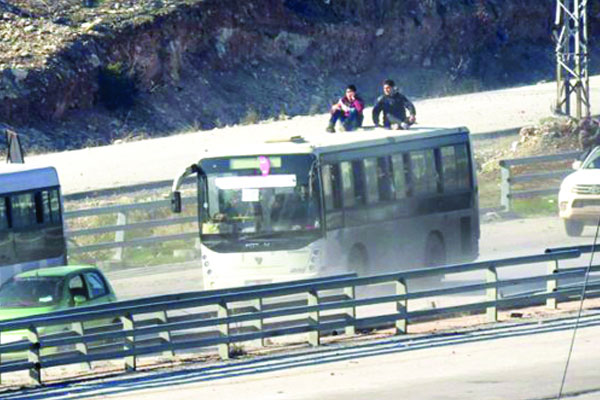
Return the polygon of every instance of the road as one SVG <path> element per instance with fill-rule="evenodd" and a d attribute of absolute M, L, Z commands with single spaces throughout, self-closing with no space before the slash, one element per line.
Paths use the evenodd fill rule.
<path fill-rule="evenodd" d="M 480 260 L 485 260 L 543 253 L 546 248 L 588 244 L 592 244 L 594 231 L 592 227 L 587 227 L 582 237 L 578 238 L 571 238 L 566 236 L 560 220 L 555 217 L 540 217 L 542 218 L 514 219 L 485 223 L 481 225 L 482 234 L 480 244 Z M 158 295 L 177 292 L 202 290 L 202 278 L 200 270 L 195 262 L 168 266 L 156 266 L 127 269 L 107 273 L 120 298 L 124 299 L 152 295 Z M 515 278 L 545 272 L 546 264 L 537 264 L 503 269 L 500 273 L 500 278 Z M 445 277 L 445 281 L 450 284 L 484 279 L 484 273 L 463 273 Z M 583 257 L 575 262 L 579 265 L 585 265 L 589 258 Z M 573 262 L 569 264 L 565 263 L 560 265 L 573 265 Z"/>
<path fill-rule="evenodd" d="M 442 345 L 411 351 L 399 351 L 408 344 L 390 344 L 339 360 L 300 361 L 291 357 L 282 369 L 250 363 L 249 370 L 214 370 L 197 367 L 188 371 L 145 375 L 139 380 L 127 378 L 76 387 L 50 388 L 38 393 L 36 398 L 117 398 L 142 400 L 203 398 L 207 400 L 236 398 L 253 399 L 398 399 L 536 399 L 553 398 L 557 392 L 569 340 L 569 332 L 558 330 L 541 334 L 515 335 L 490 341 L 470 341 L 454 346 Z M 57 166 L 65 193 L 69 193 L 172 178 L 177 172 L 197 159 L 199 150 L 207 140 L 226 140 L 230 134 L 243 135 L 249 140 L 258 134 L 324 129 L 326 115 L 310 117 L 297 117 L 288 121 L 183 134 L 170 137 L 74 151 L 28 157 L 27 164 L 48 164 Z M 417 105 L 420 126 L 468 126 L 475 136 L 491 132 L 508 130 L 535 123 L 541 118 L 548 116 L 555 89 L 554 83 L 535 86 L 420 101 Z M 591 243 L 593 236 L 590 228 L 582 238 L 567 238 L 557 218 L 538 218 L 526 220 L 511 220 L 482 224 L 481 259 L 538 253 L 549 247 Z M 192 265 L 155 267 L 109 273 L 120 297 L 126 298 L 199 289 L 201 282 L 199 270 Z M 583 329 L 579 335 L 566 392 L 582 394 L 579 399 L 600 398 L 599 346 L 595 343 L 600 327 L 593 326 Z M 526 266 L 507 271 L 505 277 L 522 276 L 544 266 Z M 600 90 L 592 89 L 593 114 L 600 114 Z M 476 275 L 462 274 L 446 277 L 446 282 L 480 279 Z M 28 393 L 4 399 L 35 398 L 35 393 Z M 600 76 L 591 78 L 591 88 L 600 87 Z"/>
<path fill-rule="evenodd" d="M 329 115 L 324 114 L 313 116 L 301 116 L 285 121 L 186 133 L 163 138 L 35 156 L 27 156 L 26 163 L 33 165 L 53 165 L 58 169 L 64 194 L 175 178 L 184 168 L 197 161 L 205 143 L 212 141 L 230 143 L 233 137 L 236 142 L 257 140 L 261 135 L 301 135 L 307 132 L 323 132 Z M 475 136 L 498 131 L 514 130 L 520 127 L 538 123 L 541 118 L 550 116 L 551 105 L 555 98 L 556 87 L 554 83 L 546 83 L 531 86 L 417 101 L 418 127 L 442 127 L 467 126 Z M 590 77 L 592 114 L 600 114 L 600 76 Z"/>
<path fill-rule="evenodd" d="M 340 344 L 251 359 L 242 359 L 224 363 L 185 366 L 169 370 L 113 377 L 102 380 L 83 381 L 65 385 L 51 385 L 40 389 L 4 395 L 3 400 L 44 399 L 102 399 L 169 400 L 188 399 L 216 400 L 231 399 L 258 400 L 321 400 L 371 399 L 384 400 L 410 399 L 463 400 L 532 400 L 555 399 L 559 391 L 571 340 L 574 318 L 529 323 L 507 324 L 451 335 L 396 337 L 355 343 L 351 346 Z M 600 312 L 585 314 L 578 331 L 562 398 L 588 400 L 600 398 L 600 347 L 596 344 L 600 331 Z"/>

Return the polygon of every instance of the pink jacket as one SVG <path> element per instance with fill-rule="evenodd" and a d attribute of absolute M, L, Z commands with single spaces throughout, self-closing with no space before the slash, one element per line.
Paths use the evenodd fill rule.
<path fill-rule="evenodd" d="M 359 96 L 355 96 L 355 100 L 351 101 L 345 96 L 340 98 L 338 102 L 332 106 L 330 112 L 333 113 L 338 109 L 344 111 L 345 116 L 349 115 L 351 109 L 355 109 L 359 114 L 362 114 L 364 107 L 364 102 Z"/>

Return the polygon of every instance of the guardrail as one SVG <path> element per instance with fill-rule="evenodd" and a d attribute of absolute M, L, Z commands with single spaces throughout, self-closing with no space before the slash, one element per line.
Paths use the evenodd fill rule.
<path fill-rule="evenodd" d="M 529 182 L 552 178 L 563 178 L 573 171 L 569 169 L 559 170 L 517 175 L 512 173 L 511 167 L 525 165 L 529 165 L 554 161 L 564 161 L 576 159 L 581 153 L 581 151 L 572 151 L 563 153 L 540 156 L 501 160 L 499 162 L 501 173 L 501 197 L 500 201 L 502 208 L 506 211 L 511 211 L 512 199 L 517 198 L 522 198 L 553 194 L 558 193 L 559 185 L 541 189 L 525 190 L 515 191 L 510 186 L 517 183 Z"/>
<path fill-rule="evenodd" d="M 72 254 L 109 249 L 118 249 L 114 259 L 121 261 L 123 249 L 127 247 L 132 247 L 178 240 L 194 239 L 198 237 L 197 228 L 190 232 L 168 235 L 159 235 L 139 238 L 125 239 L 125 232 L 136 230 L 147 230 L 154 227 L 160 227 L 190 223 L 197 225 L 197 217 L 193 216 L 165 218 L 133 223 L 128 223 L 128 213 L 141 210 L 152 211 L 170 208 L 170 200 L 159 200 L 157 201 L 142 202 L 131 204 L 126 204 L 66 211 L 63 216 L 67 222 L 84 217 L 106 215 L 110 214 L 115 216 L 116 224 L 83 229 L 68 229 L 65 233 L 69 246 L 68 254 Z M 115 233 L 114 240 L 87 245 L 79 245 L 73 239 L 84 236 L 105 234 L 106 233 Z M 197 203 L 196 197 L 186 197 L 182 199 L 183 204 L 192 205 L 194 210 Z"/>
<path fill-rule="evenodd" d="M 150 212 L 170 209 L 170 200 L 151 201 L 72 210 L 67 211 L 63 214 L 69 228 L 71 221 L 81 218 L 105 215 L 114 215 L 114 224 L 82 229 L 76 229 L 68 228 L 65 234 L 68 240 L 68 254 L 76 254 L 101 250 L 115 249 L 115 253 L 112 257 L 113 261 L 122 261 L 124 249 L 133 247 L 150 245 L 172 241 L 198 239 L 197 215 L 181 217 L 173 215 L 171 217 L 130 223 L 129 213 L 142 210 Z M 105 196 L 166 188 L 166 180 L 139 185 L 127 186 L 111 189 L 77 193 L 65 196 L 65 200 L 71 201 L 98 196 Z M 189 232 L 167 235 L 156 235 L 133 238 L 126 238 L 126 232 L 148 230 L 152 228 L 177 225 L 192 224 L 193 228 Z M 77 239 L 85 236 L 102 235 L 107 233 L 114 234 L 113 239 L 92 244 L 82 245 L 77 243 Z M 191 196 L 182 199 L 184 205 L 196 210 L 198 198 Z M 479 209 L 481 213 L 501 211 L 500 207 Z"/>
<path fill-rule="evenodd" d="M 407 334 L 408 325 L 416 320 L 466 313 L 485 312 L 488 321 L 497 321 L 498 309 L 546 302 L 547 307 L 555 308 L 560 300 L 579 296 L 580 285 L 562 285 L 567 278 L 582 278 L 587 268 L 559 269 L 559 261 L 579 258 L 581 250 L 575 248 L 565 251 L 551 251 L 545 254 L 413 270 L 362 277 L 343 276 L 233 289 L 154 297 L 70 310 L 34 317 L 0 322 L 1 358 L 0 373 L 28 370 L 32 383 L 41 384 L 41 371 L 46 368 L 106 360 L 123 360 L 125 370 L 135 370 L 140 357 L 153 355 L 174 356 L 176 351 L 206 351 L 215 348 L 223 360 L 242 351 L 238 343 L 304 334 L 309 345 L 318 346 L 323 335 L 334 332 L 352 336 L 359 330 L 393 326 L 396 334 Z M 486 271 L 486 279 L 481 282 L 408 291 L 416 278 L 436 277 L 470 271 Z M 418 300 L 429 299 L 467 293 L 485 296 L 483 300 L 474 302 L 469 297 L 463 304 L 434 308 L 417 308 Z M 547 274 L 500 280 L 498 270 L 504 267 L 522 266 L 530 271 L 530 263 L 547 263 Z M 544 288 L 536 292 L 507 297 L 502 295 L 502 288 L 538 283 Z M 590 296 L 600 295 L 600 283 L 594 282 L 588 286 Z M 367 310 L 369 315 L 358 315 L 368 306 L 379 306 Z M 591 271 L 600 271 L 600 266 L 593 266 Z M 369 289 L 376 285 L 378 290 Z"/>

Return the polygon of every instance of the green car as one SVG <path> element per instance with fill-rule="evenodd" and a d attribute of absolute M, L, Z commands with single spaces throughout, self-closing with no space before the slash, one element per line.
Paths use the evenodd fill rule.
<path fill-rule="evenodd" d="M 109 282 L 97 267 L 82 265 L 73 265 L 38 269 L 25 272 L 15 275 L 0 287 L 0 321 L 37 315 L 79 306 L 89 306 L 107 303 L 116 301 L 116 296 Z M 23 334 L 15 332 L 0 333 L 1 343 L 9 343 L 21 339 Z"/>

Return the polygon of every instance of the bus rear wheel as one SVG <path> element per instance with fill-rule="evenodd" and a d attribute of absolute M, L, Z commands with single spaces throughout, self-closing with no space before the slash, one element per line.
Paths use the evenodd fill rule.
<path fill-rule="evenodd" d="M 446 262 L 446 252 L 444 243 L 440 234 L 433 233 L 429 235 L 426 243 L 425 252 L 425 256 L 424 258 L 426 267 L 430 267 L 444 265 Z"/>
<path fill-rule="evenodd" d="M 356 245 L 351 248 L 348 258 L 348 264 L 349 268 L 352 272 L 356 272 L 360 276 L 366 276 L 369 272 L 368 258 L 366 250 L 363 246 Z"/>
<path fill-rule="evenodd" d="M 581 236 L 584 226 L 583 222 L 574 220 L 565 219 L 564 222 L 565 229 L 568 236 L 572 237 L 576 237 Z"/>

